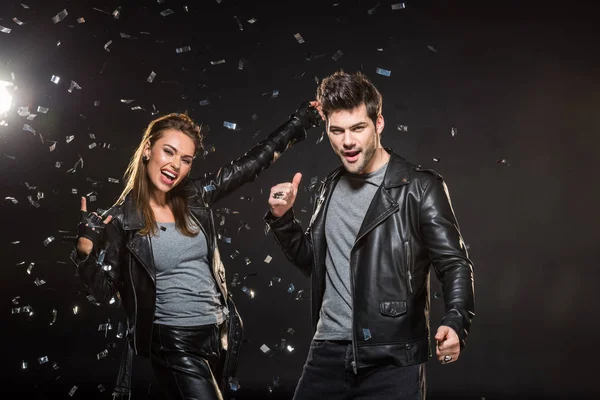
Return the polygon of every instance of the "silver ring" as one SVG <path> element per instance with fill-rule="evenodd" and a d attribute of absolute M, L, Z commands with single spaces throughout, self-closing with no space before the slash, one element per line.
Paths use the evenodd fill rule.
<path fill-rule="evenodd" d="M 279 191 L 275 193 L 274 193 L 272 197 L 275 199 L 279 199 L 283 198 L 285 194 L 284 193 L 283 191 Z"/>
<path fill-rule="evenodd" d="M 452 360 L 452 357 L 448 355 L 446 355 L 445 357 L 444 355 L 443 362 L 448 362 Z"/>

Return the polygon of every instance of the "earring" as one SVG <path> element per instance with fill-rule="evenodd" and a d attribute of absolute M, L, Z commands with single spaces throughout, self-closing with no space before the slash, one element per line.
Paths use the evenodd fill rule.
<path fill-rule="evenodd" d="M 149 159 L 149 157 L 145 155 L 143 155 L 142 160 L 144 164 L 148 163 Z"/>

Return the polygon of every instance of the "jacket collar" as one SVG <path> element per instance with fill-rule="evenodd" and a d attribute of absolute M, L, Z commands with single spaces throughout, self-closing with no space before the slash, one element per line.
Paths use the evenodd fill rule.
<path fill-rule="evenodd" d="M 145 220 L 142 213 L 140 213 L 136 206 L 135 202 L 131 193 L 128 193 L 122 205 L 123 209 L 123 225 L 125 230 L 138 230 L 142 229 L 145 223 Z M 181 188 L 183 195 L 187 198 L 189 203 L 193 203 L 195 199 L 199 194 L 197 188 L 188 180 L 182 183 L 183 187 Z"/>
<path fill-rule="evenodd" d="M 123 226 L 125 230 L 140 230 L 144 225 L 145 220 L 143 216 L 136 207 L 135 202 L 130 192 L 125 198 L 122 206 L 123 208 Z"/>

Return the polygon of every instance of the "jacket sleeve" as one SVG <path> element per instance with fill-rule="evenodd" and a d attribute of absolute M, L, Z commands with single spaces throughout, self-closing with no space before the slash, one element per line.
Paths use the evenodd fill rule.
<path fill-rule="evenodd" d="M 99 236 L 90 254 L 84 259 L 79 259 L 76 248 L 72 252 L 70 258 L 76 266 L 78 274 L 82 283 L 88 292 L 94 297 L 95 301 L 101 304 L 112 304 L 115 300 L 122 285 L 120 273 L 123 265 L 123 258 L 125 251 L 124 231 L 119 228 L 119 221 L 113 218 L 105 227 Z"/>
<path fill-rule="evenodd" d="M 444 295 L 445 311 L 441 324 L 453 328 L 459 336 L 461 348 L 465 346 L 472 320 L 474 316 L 474 288 L 473 265 L 468 256 L 465 244 L 460 233 L 459 228 L 452 206 L 447 186 L 441 178 L 437 179 L 433 178 L 425 188 L 420 209 L 420 224 L 421 234 L 430 254 L 431 261 L 438 279 L 441 281 Z"/>
<path fill-rule="evenodd" d="M 233 192 L 244 184 L 254 181 L 260 172 L 268 167 L 288 148 L 306 138 L 306 132 L 300 119 L 292 117 L 263 140 L 258 143 L 241 157 L 220 168 L 218 172 L 205 178 L 192 180 L 197 189 L 202 195 L 205 205 L 209 206 Z"/>
<path fill-rule="evenodd" d="M 290 262 L 298 267 L 306 276 L 310 276 L 313 269 L 313 245 L 310 236 L 310 226 L 306 233 L 304 233 L 300 224 L 294 217 L 293 208 L 291 208 L 279 218 L 274 217 L 270 210 L 265 215 L 264 220 L 269 226 L 277 242 Z"/>

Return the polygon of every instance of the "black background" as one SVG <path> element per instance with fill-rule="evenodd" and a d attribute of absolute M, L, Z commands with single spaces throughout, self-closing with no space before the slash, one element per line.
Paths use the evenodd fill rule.
<path fill-rule="evenodd" d="M 249 1 L 92 1 L 24 0 L 30 9 L 10 0 L 0 4 L 0 25 L 13 30 L 0 35 L 0 80 L 10 80 L 14 71 L 13 105 L 0 129 L 0 230 L 2 329 L 2 393 L 28 398 L 71 398 L 68 391 L 77 386 L 72 398 L 110 399 L 123 342 L 115 337 L 118 323 L 125 320 L 121 309 L 95 306 L 87 301 L 68 255 L 71 245 L 59 239 L 76 226 L 80 194 L 98 193 L 92 208 L 108 208 L 120 193 L 124 169 L 156 107 L 158 114 L 186 111 L 207 128 L 205 143 L 216 149 L 194 164 L 193 176 L 201 176 L 239 156 L 283 122 L 303 100 L 314 98 L 317 81 L 339 69 L 364 71 L 383 94 L 386 125 L 382 142 L 411 161 L 435 169 L 444 176 L 475 268 L 476 315 L 467 347 L 458 362 L 443 367 L 435 359 L 428 363 L 428 392 L 431 398 L 592 398 L 600 394 L 595 381 L 598 322 L 598 166 L 600 84 L 597 27 L 593 2 L 407 0 L 405 9 L 392 11 L 390 1 L 279 1 L 272 4 Z M 271 236 L 265 235 L 263 220 L 269 188 L 301 171 L 304 176 L 296 210 L 301 222 L 308 224 L 310 205 L 306 187 L 312 177 L 320 179 L 339 163 L 317 128 L 304 143 L 298 144 L 257 179 L 217 205 L 240 213 L 227 215 L 224 234 L 233 240 L 220 245 L 231 280 L 235 272 L 245 279 L 233 292 L 247 329 L 239 373 L 239 398 L 291 398 L 310 342 L 308 280 L 286 261 Z M 158 397 L 158 391 L 146 359 L 135 358 L 134 398 Z M 264 343 L 274 350 L 284 337 L 294 349 L 265 356 L 259 349 Z M 432 329 L 437 329 L 444 305 L 432 296 Z M 16 113 L 20 106 L 38 114 L 31 122 Z M 31 305 L 34 314 L 12 314 L 13 307 Z M 65 8 L 70 15 L 55 25 L 51 18 Z M 257 292 L 253 300 L 240 291 L 243 284 Z M 68 174 L 80 154 L 85 167 Z M 113 326 L 106 336 L 97 326 L 110 320 Z M 235 131 L 223 128 L 223 120 L 238 123 Z M 391 71 L 389 78 L 375 73 L 377 66 Z M 44 193 L 35 208 L 27 198 Z M 71 79 L 83 88 L 67 93 Z M 174 49 L 190 45 L 191 52 L 177 54 Z M 159 13 L 168 7 L 176 13 L 163 18 Z M 307 291 L 303 300 L 295 301 L 298 289 Z M 151 71 L 158 73 L 153 83 L 145 81 Z M 42 241 L 51 235 L 57 239 L 45 247 Z M 51 108 L 46 114 L 36 112 L 38 105 Z M 109 15 L 121 5 L 119 20 Z M 27 122 L 38 134 L 21 130 Z M 96 355 L 107 348 L 108 356 L 99 360 Z M 293 34 L 300 33 L 306 42 L 299 44 Z M 441 290 L 433 275 L 432 292 Z M 339 49 L 344 53 L 337 61 L 331 58 Z M 49 81 L 53 74 L 61 78 L 57 85 Z M 277 376 L 281 385 L 268 391 Z M 247 60 L 242 71 L 237 67 L 240 59 Z M 12 21 L 13 16 L 26 23 L 21 26 Z M 36 287 L 36 277 L 47 282 Z M 58 313 L 52 326 L 52 308 Z M 136 99 L 129 105 L 120 99 Z M 37 362 L 46 355 L 49 363 Z"/>

